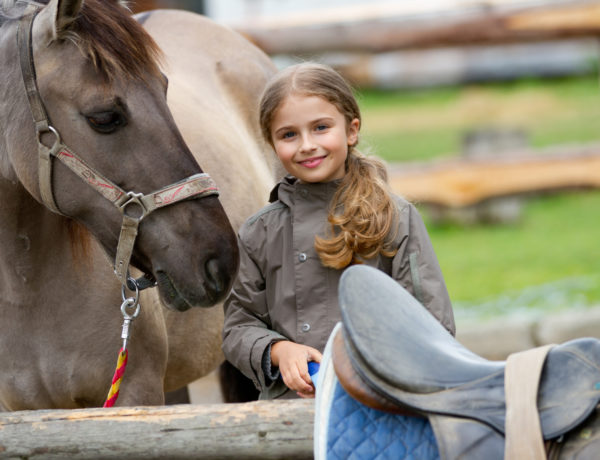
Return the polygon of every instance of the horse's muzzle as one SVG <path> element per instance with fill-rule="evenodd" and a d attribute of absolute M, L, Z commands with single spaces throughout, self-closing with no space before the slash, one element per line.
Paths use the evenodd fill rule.
<path fill-rule="evenodd" d="M 233 279 L 229 271 L 220 267 L 218 259 L 210 259 L 204 264 L 202 277 L 191 290 L 178 287 L 165 271 L 160 270 L 156 272 L 157 285 L 161 299 L 166 306 L 170 309 L 178 311 L 185 311 L 193 307 L 210 307 L 214 305 L 225 298 L 231 287 Z"/>

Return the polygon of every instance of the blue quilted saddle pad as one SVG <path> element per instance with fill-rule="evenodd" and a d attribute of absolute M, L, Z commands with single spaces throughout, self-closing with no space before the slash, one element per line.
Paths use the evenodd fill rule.
<path fill-rule="evenodd" d="M 435 460 L 440 458 L 434 434 L 429 422 L 426 418 L 413 417 L 391 414 L 370 408 L 361 404 L 348 395 L 339 383 L 331 361 L 331 346 L 329 342 L 326 347 L 320 367 L 316 389 L 315 422 L 315 460 L 336 460 L 340 459 L 371 460 L 400 459 L 413 460 Z"/>
<path fill-rule="evenodd" d="M 393 459 L 420 460 L 439 459 L 438 449 L 430 423 L 427 419 L 391 414 L 369 408 L 356 401 L 337 383 L 334 392 L 329 419 L 327 446 L 327 460 L 339 459 L 382 460 Z"/>

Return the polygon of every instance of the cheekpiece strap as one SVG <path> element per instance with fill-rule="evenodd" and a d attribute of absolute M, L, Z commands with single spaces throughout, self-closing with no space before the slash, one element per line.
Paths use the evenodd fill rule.
<path fill-rule="evenodd" d="M 33 51 L 31 42 L 33 21 L 40 10 L 36 8 L 33 12 L 26 14 L 20 19 L 17 30 L 17 43 L 21 70 L 24 84 L 36 132 L 36 137 L 38 141 L 38 178 L 41 199 L 48 208 L 57 214 L 61 214 L 54 199 L 52 191 L 52 157 L 58 149 L 57 142 L 50 148 L 43 144 L 41 139 L 42 135 L 50 131 L 48 117 L 39 93 L 36 81 L 35 69 L 33 61 Z"/>
<path fill-rule="evenodd" d="M 49 123 L 47 114 L 40 96 L 36 81 L 35 69 L 33 64 L 32 31 L 33 21 L 40 9 L 36 9 L 33 13 L 24 15 L 20 20 L 17 31 L 17 41 L 22 74 L 25 87 L 37 133 L 47 132 Z"/>

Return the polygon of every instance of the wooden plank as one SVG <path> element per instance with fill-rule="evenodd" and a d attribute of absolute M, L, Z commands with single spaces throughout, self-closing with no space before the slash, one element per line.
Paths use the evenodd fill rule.
<path fill-rule="evenodd" d="M 261 401 L 241 404 L 189 405 L 98 409 L 25 411 L 0 413 L 0 458 L 87 459 L 93 458 L 114 459 L 142 458 L 146 459 L 185 458 L 218 459 L 310 459 L 313 455 L 314 400 L 288 400 L 284 401 Z"/>
<path fill-rule="evenodd" d="M 351 17 L 341 9 L 334 11 L 313 11 L 292 15 L 231 25 L 269 54 L 305 54 L 338 51 L 383 52 L 402 49 L 492 44 L 550 40 L 575 37 L 600 35 L 600 0 L 567 0 L 548 2 L 486 0 L 478 2 L 460 2 L 453 8 L 449 2 L 436 2 L 437 8 L 421 6 L 421 11 L 410 9 L 403 12 L 392 6 L 357 11 Z M 427 5 L 426 1 L 418 5 Z"/>
<path fill-rule="evenodd" d="M 417 167 L 401 166 L 390 168 L 390 185 L 395 192 L 414 202 L 434 204 L 457 208 L 471 205 L 491 198 L 565 189 L 594 187 L 600 189 L 600 145 L 566 152 L 538 154 L 503 155 L 499 157 L 490 157 L 471 159 L 462 158 L 435 162 Z"/>

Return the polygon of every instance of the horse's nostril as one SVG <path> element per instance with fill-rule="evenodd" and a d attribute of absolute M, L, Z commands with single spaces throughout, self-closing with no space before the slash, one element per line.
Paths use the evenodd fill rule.
<path fill-rule="evenodd" d="M 210 259 L 205 263 L 206 273 L 206 280 L 210 287 L 218 294 L 223 292 L 225 288 L 225 284 L 223 280 L 223 276 L 219 268 L 219 262 L 215 259 Z"/>

